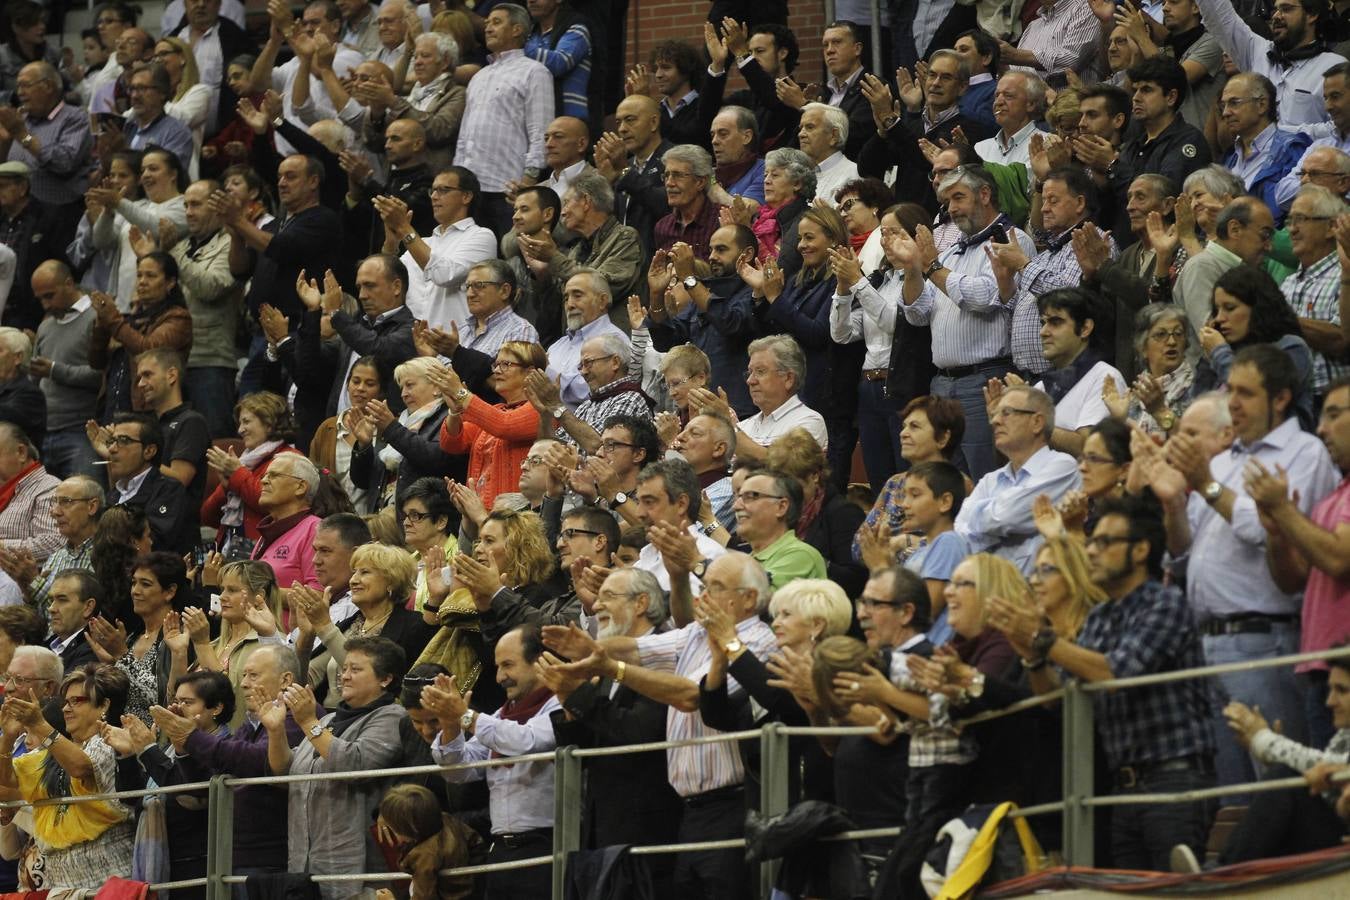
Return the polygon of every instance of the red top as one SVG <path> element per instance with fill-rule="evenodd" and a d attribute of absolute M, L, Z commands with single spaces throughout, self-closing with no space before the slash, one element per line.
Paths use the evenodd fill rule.
<path fill-rule="evenodd" d="M 518 490 L 521 467 L 533 443 L 538 439 L 539 413 L 525 400 L 513 405 L 501 404 L 490 405 L 474 394 L 468 406 L 458 417 L 447 415 L 439 440 L 441 449 L 452 454 L 469 453 L 468 482 L 482 498 L 485 507 L 490 511 L 496 495 Z M 451 425 L 460 422 L 459 431 L 451 433 Z"/>
<path fill-rule="evenodd" d="M 262 477 L 278 453 L 297 453 L 297 449 L 283 442 L 273 453 L 252 469 L 242 465 L 235 470 L 226 481 L 221 482 L 204 502 L 201 511 L 201 521 L 203 525 L 221 527 L 221 516 L 226 500 L 226 489 L 239 495 L 242 501 L 244 534 L 248 539 L 256 541 L 259 537 L 258 523 L 265 515 L 258 506 Z M 218 541 L 224 539 L 223 533 L 218 533 Z"/>

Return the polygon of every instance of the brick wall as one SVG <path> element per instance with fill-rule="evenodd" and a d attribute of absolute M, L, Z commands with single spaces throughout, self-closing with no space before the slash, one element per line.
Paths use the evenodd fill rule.
<path fill-rule="evenodd" d="M 645 61 L 653 44 L 664 40 L 675 39 L 690 42 L 701 49 L 703 45 L 702 27 L 710 5 L 709 0 L 630 0 L 628 12 L 626 52 L 626 68 Z M 817 0 L 795 0 L 790 4 L 789 25 L 797 35 L 802 50 L 794 77 L 801 83 L 822 81 L 823 66 L 820 51 L 820 38 L 825 22 L 824 3 Z M 745 85 L 734 73 L 727 91 L 737 90 Z"/>

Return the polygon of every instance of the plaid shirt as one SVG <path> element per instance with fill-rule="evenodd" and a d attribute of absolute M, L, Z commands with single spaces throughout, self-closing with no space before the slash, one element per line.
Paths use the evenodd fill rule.
<path fill-rule="evenodd" d="M 91 557 L 93 540 L 92 535 L 76 547 L 62 546 L 49 556 L 38 574 L 30 584 L 30 599 L 45 620 L 49 603 L 48 597 L 57 573 L 69 569 L 92 569 Z"/>
<path fill-rule="evenodd" d="M 1078 285 L 1082 279 L 1081 267 L 1071 245 L 1072 227 L 1052 237 L 1045 238 L 1043 251 L 1030 259 L 1028 263 L 1015 277 L 1015 302 L 1011 326 L 1011 350 L 1014 364 L 1021 372 L 1040 376 L 1051 369 L 1050 363 L 1044 357 L 1040 334 L 1040 319 L 1037 303 L 1038 298 L 1049 291 Z M 1108 238 L 1111 256 L 1115 256 L 1115 243 Z"/>
<path fill-rule="evenodd" d="M 721 209 L 706 196 L 701 211 L 687 224 L 680 222 L 676 211 L 672 211 L 657 221 L 652 229 L 655 248 L 668 251 L 677 242 L 688 243 L 697 259 L 708 260 L 710 237 L 720 226 L 719 213 Z"/>
<path fill-rule="evenodd" d="M 598 434 L 602 433 L 605 421 L 616 415 L 628 415 L 649 419 L 653 418 L 653 408 L 647 395 L 641 391 L 637 378 L 623 377 L 592 393 L 591 397 L 579 404 L 575 413 L 576 417 L 590 425 Z M 561 426 L 556 433 L 557 439 L 575 445 L 575 441 Z"/>
<path fill-rule="evenodd" d="M 466 103 L 455 154 L 455 162 L 475 172 L 484 193 L 503 193 L 507 182 L 520 178 L 524 168 L 545 166 L 543 147 L 544 132 L 554 116 L 554 78 L 543 64 L 527 57 L 520 48 L 495 54 L 470 82 L 466 90 Z"/>
<path fill-rule="evenodd" d="M 511 307 L 506 307 L 489 316 L 485 321 L 480 323 L 477 317 L 471 314 L 459 325 L 460 346 L 495 357 L 502 344 L 511 341 L 519 341 L 536 343 L 540 340 L 537 331 L 533 325 L 514 311 Z M 477 330 L 480 324 L 484 327 L 481 333 Z"/>
<path fill-rule="evenodd" d="M 0 542 L 9 549 L 26 549 L 40 565 L 66 543 L 57 530 L 51 511 L 53 493 L 61 481 L 39 465 L 19 482 L 10 501 L 0 512 Z"/>
<path fill-rule="evenodd" d="M 909 767 L 930 767 L 942 764 L 964 765 L 972 762 L 978 757 L 978 746 L 969 732 L 960 732 L 952 725 L 945 695 L 936 693 L 926 695 L 930 705 L 931 714 L 929 722 L 906 717 L 899 726 L 910 734 L 908 761 Z M 893 684 L 901 690 L 924 694 L 911 675 L 908 666 L 908 653 L 897 651 L 892 653 L 889 677 Z"/>
<path fill-rule="evenodd" d="M 1097 726 L 1111 768 L 1154 763 L 1187 756 L 1213 754 L 1215 745 L 1210 723 L 1212 712 L 1206 681 L 1200 679 L 1092 694 Z M 1124 598 L 1100 604 L 1089 613 L 1077 640 L 1078 646 L 1105 654 L 1114 678 L 1127 678 L 1146 674 L 1201 667 L 1204 663 L 1199 635 L 1182 590 L 1150 580 Z"/>
<path fill-rule="evenodd" d="M 1281 287 L 1287 301 L 1298 317 L 1340 325 L 1339 303 L 1341 270 L 1337 253 L 1333 251 L 1311 266 L 1301 268 L 1283 281 Z M 1313 393 L 1323 395 L 1331 382 L 1350 372 L 1350 367 L 1332 362 L 1319 352 L 1313 352 Z"/>

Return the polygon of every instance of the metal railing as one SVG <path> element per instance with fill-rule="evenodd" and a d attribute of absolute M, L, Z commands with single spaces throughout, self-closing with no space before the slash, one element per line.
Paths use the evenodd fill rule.
<path fill-rule="evenodd" d="M 563 898 L 567 854 L 581 849 L 582 763 L 584 759 L 757 739 L 760 743 L 760 814 L 767 817 L 785 813 L 789 804 L 789 740 L 794 737 L 858 736 L 876 734 L 876 728 L 795 726 L 772 723 L 758 729 L 710 735 L 693 739 L 596 748 L 560 747 L 551 752 L 446 765 L 432 765 L 360 771 L 248 777 L 217 775 L 206 782 L 33 801 L 0 802 L 0 809 L 135 798 L 207 790 L 207 876 L 150 885 L 156 891 L 206 887 L 208 900 L 229 900 L 233 886 L 247 880 L 231 872 L 235 788 L 319 781 L 346 781 L 411 776 L 551 760 L 554 764 L 555 806 L 552 853 L 531 858 L 451 868 L 445 875 L 476 875 L 516 869 L 552 866 L 552 900 Z M 959 721 L 960 728 L 1056 703 L 1062 704 L 1063 798 L 1059 801 L 1021 808 L 1012 815 L 1025 817 L 1058 813 L 1062 816 L 1063 854 L 1069 866 L 1093 866 L 1093 809 L 1126 804 L 1169 804 L 1306 787 L 1302 778 L 1285 778 L 1181 792 L 1094 796 L 1094 739 L 1092 694 L 1285 666 L 1326 659 L 1350 657 L 1350 647 L 1089 683 L 1068 680 L 1062 688 Z M 649 855 L 745 847 L 744 838 L 633 847 L 633 855 Z M 408 880 L 411 876 L 397 872 L 311 874 L 317 883 L 363 882 L 380 883 Z M 855 840 L 897 836 L 903 830 L 898 826 L 847 831 L 825 840 Z M 758 879 L 760 897 L 768 898 L 778 871 L 777 861 L 762 863 Z"/>

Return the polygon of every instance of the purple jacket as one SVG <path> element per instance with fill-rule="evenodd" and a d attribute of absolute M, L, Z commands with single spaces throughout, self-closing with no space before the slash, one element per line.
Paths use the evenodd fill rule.
<path fill-rule="evenodd" d="M 241 867 L 257 870 L 284 871 L 287 865 L 287 814 L 288 788 L 285 784 L 273 786 L 242 786 L 234 789 L 234 812 L 233 865 L 236 871 Z M 185 747 L 190 759 L 212 774 L 227 774 L 239 777 L 251 777 L 273 775 L 268 765 L 267 732 L 262 726 L 246 719 L 229 737 L 219 737 L 197 730 L 188 736 Z M 293 749 L 305 738 L 289 712 L 286 721 L 288 743 Z M 319 718 L 326 714 L 322 709 L 315 709 Z"/>

